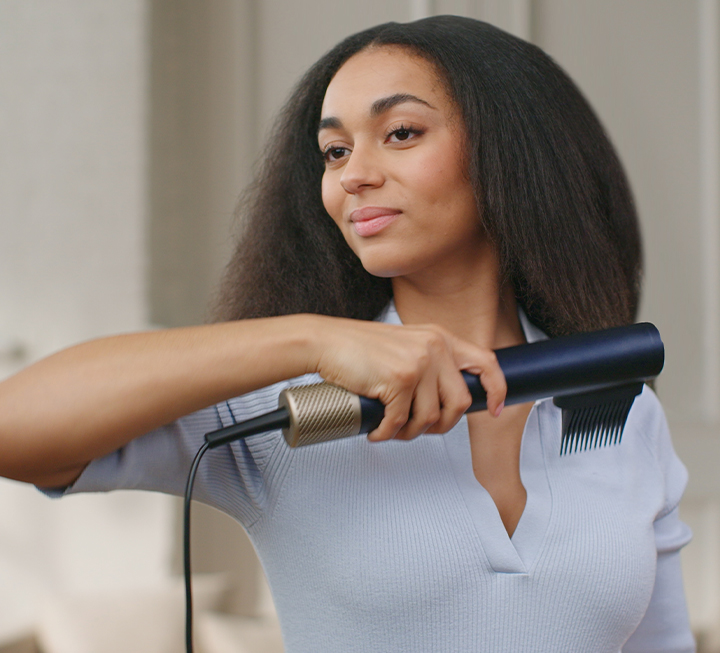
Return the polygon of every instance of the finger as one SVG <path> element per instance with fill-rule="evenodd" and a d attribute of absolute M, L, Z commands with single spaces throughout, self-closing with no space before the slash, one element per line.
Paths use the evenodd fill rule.
<path fill-rule="evenodd" d="M 417 386 L 412 405 L 410 418 L 396 435 L 394 439 L 411 440 L 426 432 L 440 419 L 441 413 L 440 399 L 438 389 L 438 381 L 435 375 L 425 377 Z"/>
<path fill-rule="evenodd" d="M 478 357 L 481 361 L 479 365 L 470 365 L 463 368 L 469 372 L 478 375 L 481 383 L 486 392 L 488 409 L 494 416 L 498 416 L 501 412 L 503 408 L 507 392 L 507 386 L 505 378 L 496 357 L 495 353 L 490 350 L 481 351 Z"/>
<path fill-rule="evenodd" d="M 466 383 L 459 371 L 453 367 L 442 372 L 439 377 L 438 391 L 441 407 L 440 416 L 437 422 L 427 430 L 432 433 L 445 433 L 454 427 L 473 402 Z"/>
<path fill-rule="evenodd" d="M 384 417 L 379 426 L 368 434 L 368 439 L 372 441 L 383 441 L 393 439 L 409 420 L 412 403 L 412 390 L 405 390 L 394 397 L 390 399 L 383 399 L 383 396 L 378 397 L 383 403 L 385 407 Z"/>

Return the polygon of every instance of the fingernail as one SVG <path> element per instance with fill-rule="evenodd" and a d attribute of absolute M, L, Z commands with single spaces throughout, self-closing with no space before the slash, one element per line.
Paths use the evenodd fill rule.
<path fill-rule="evenodd" d="M 496 418 L 497 417 L 499 416 L 504 408 L 505 405 L 503 401 L 496 409 L 494 414 Z"/>

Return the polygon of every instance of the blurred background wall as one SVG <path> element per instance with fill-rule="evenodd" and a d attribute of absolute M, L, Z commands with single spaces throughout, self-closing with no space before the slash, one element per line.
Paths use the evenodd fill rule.
<path fill-rule="evenodd" d="M 484 19 L 542 46 L 570 73 L 596 108 L 625 164 L 635 192 L 645 237 L 646 274 L 641 319 L 656 323 L 666 343 L 667 364 L 657 386 L 671 422 L 678 451 L 690 470 L 690 484 L 682 509 L 696 536 L 683 555 L 692 622 L 705 651 L 720 651 L 720 265 L 720 0 L 367 0 L 363 2 L 259 0 L 0 0 L 0 374 L 4 376 L 55 349 L 92 337 L 129 330 L 200 323 L 231 247 L 234 206 L 251 173 L 274 115 L 303 71 L 343 36 L 375 24 L 449 12 Z M 30 487 L 0 481 L 0 643 L 17 639 L 51 622 L 52 607 L 65 598 L 171 587 L 178 568 L 178 506 L 172 498 L 137 493 L 76 497 L 53 503 Z M 232 614 L 267 618 L 274 609 L 258 563 L 240 527 L 217 513 L 199 509 L 194 512 L 194 570 L 225 573 L 231 589 L 220 608 Z"/>

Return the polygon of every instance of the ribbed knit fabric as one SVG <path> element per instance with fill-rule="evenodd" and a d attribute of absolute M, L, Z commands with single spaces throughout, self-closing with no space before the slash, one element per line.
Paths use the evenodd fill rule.
<path fill-rule="evenodd" d="M 290 450 L 279 433 L 262 434 L 207 453 L 196 481 L 195 497 L 231 514 L 245 526 L 263 562 L 281 620 L 287 653 L 420 652 L 476 653 L 665 651 L 694 652 L 679 572 L 678 550 L 690 539 L 689 530 L 678 520 L 676 508 L 686 483 L 686 472 L 673 450 L 662 410 L 653 392 L 646 388 L 633 405 L 621 444 L 560 456 L 560 411 L 550 401 L 536 402 L 526 423 L 521 452 L 521 477 L 527 492 L 527 505 L 512 539 L 508 537 L 491 497 L 473 476 L 466 419 L 445 435 L 425 435 L 411 442 L 370 443 L 362 436 Z M 181 494 L 189 464 L 205 433 L 275 408 L 283 383 L 207 409 L 133 441 L 118 452 L 91 463 L 69 492 L 138 488 Z"/>

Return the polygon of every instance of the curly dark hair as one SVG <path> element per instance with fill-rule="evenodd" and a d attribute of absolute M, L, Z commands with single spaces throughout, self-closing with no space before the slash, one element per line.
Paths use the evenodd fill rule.
<path fill-rule="evenodd" d="M 461 113 L 471 148 L 468 153 L 469 171 L 484 228 L 498 250 L 503 279 L 512 284 L 517 299 L 532 321 L 552 336 L 631 323 L 637 312 L 641 272 L 641 243 L 634 203 L 623 168 L 601 124 L 577 87 L 552 59 L 535 46 L 480 21 L 454 16 L 438 16 L 407 24 L 387 23 L 350 36 L 322 57 L 302 78 L 278 118 L 264 161 L 239 210 L 241 235 L 220 290 L 215 319 L 225 320 L 308 312 L 369 320 L 375 318 L 392 297 L 391 281 L 367 274 L 322 205 L 321 186 L 324 164 L 317 145 L 317 130 L 326 87 L 343 63 L 364 48 L 390 46 L 405 48 L 433 63 Z"/>

